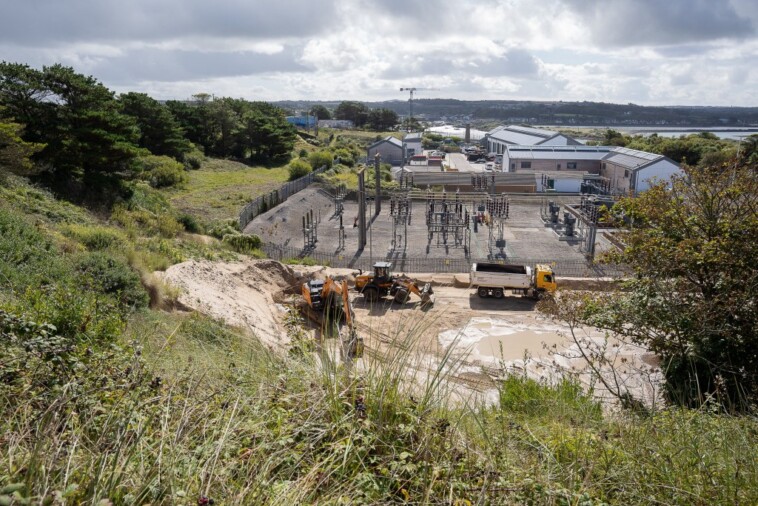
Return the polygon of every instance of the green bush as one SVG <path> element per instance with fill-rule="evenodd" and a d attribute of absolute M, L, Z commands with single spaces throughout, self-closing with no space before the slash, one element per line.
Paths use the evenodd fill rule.
<path fill-rule="evenodd" d="M 291 162 L 288 166 L 289 174 L 289 180 L 293 181 L 302 177 L 306 175 L 312 171 L 311 165 L 307 162 L 301 159 L 296 159 Z"/>
<path fill-rule="evenodd" d="M 339 158 L 340 163 L 348 167 L 351 167 L 355 165 L 355 159 L 353 154 L 348 149 L 342 148 L 335 151 L 334 156 Z"/>
<path fill-rule="evenodd" d="M 197 170 L 201 168 L 204 157 L 202 151 L 193 146 L 193 150 L 187 153 L 185 153 L 183 157 L 184 167 L 187 170 Z"/>
<path fill-rule="evenodd" d="M 90 251 L 99 251 L 113 247 L 120 247 L 126 243 L 126 238 L 123 233 L 116 229 L 103 226 L 69 225 L 62 228 L 63 234 L 81 243 Z"/>
<path fill-rule="evenodd" d="M 217 222 L 213 224 L 208 232 L 212 236 L 222 240 L 224 236 L 229 235 L 239 234 L 239 224 L 237 220 L 233 219 L 228 219 Z"/>
<path fill-rule="evenodd" d="M 174 186 L 186 181 L 186 172 L 183 165 L 170 157 L 149 155 L 145 156 L 140 159 L 143 167 L 143 171 L 139 178 L 146 181 L 154 188 L 160 188 Z"/>
<path fill-rule="evenodd" d="M 334 156 L 330 151 L 326 150 L 314 152 L 309 155 L 309 161 L 311 166 L 314 170 L 323 166 L 330 168 L 332 165 Z"/>
<path fill-rule="evenodd" d="M 182 214 L 176 219 L 184 228 L 186 232 L 193 233 L 202 233 L 202 227 L 198 220 L 194 216 L 187 214 Z"/>
<path fill-rule="evenodd" d="M 235 251 L 242 253 L 251 253 L 255 250 L 260 248 L 261 244 L 261 239 L 256 235 L 245 235 L 237 233 L 235 234 L 228 234 L 222 237 L 222 242 L 230 247 Z"/>
<path fill-rule="evenodd" d="M 105 253 L 95 252 L 86 255 L 79 259 L 75 267 L 82 286 L 103 293 L 113 295 L 123 306 L 137 308 L 146 307 L 149 301 L 148 295 L 141 284 L 139 276 L 124 263 Z"/>

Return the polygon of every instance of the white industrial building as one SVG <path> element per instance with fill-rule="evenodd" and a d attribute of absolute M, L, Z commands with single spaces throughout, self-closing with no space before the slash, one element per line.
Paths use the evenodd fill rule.
<path fill-rule="evenodd" d="M 666 156 L 620 147 L 615 147 L 602 159 L 600 175 L 609 181 L 611 188 L 620 193 L 634 192 L 638 193 L 649 189 L 653 180 L 670 180 L 673 175 L 681 173 L 681 167 L 675 162 Z"/>
<path fill-rule="evenodd" d="M 422 144 L 422 133 L 420 132 L 406 134 L 403 140 L 403 144 L 405 149 L 405 159 L 408 160 L 414 156 L 419 155 L 423 153 Z"/>
<path fill-rule="evenodd" d="M 559 192 L 573 192 L 577 180 L 587 175 L 598 176 L 597 180 L 603 180 L 608 192 L 617 194 L 628 193 L 637 193 L 648 189 L 653 179 L 669 180 L 672 175 L 682 172 L 679 165 L 665 156 L 621 147 L 577 145 L 579 146 L 508 146 L 503 154 L 503 169 L 507 172 L 521 172 L 540 173 L 550 175 L 543 186 L 548 189 Z"/>
<path fill-rule="evenodd" d="M 504 153 L 507 146 L 514 145 L 520 146 L 541 145 L 566 146 L 567 145 L 580 145 L 580 142 L 566 135 L 554 131 L 518 125 L 509 125 L 507 126 L 500 126 L 488 132 L 485 138 L 487 152 L 492 153 L 500 154 Z"/>

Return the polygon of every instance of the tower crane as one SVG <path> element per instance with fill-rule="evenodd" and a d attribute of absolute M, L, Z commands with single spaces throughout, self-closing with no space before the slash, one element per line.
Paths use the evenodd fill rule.
<path fill-rule="evenodd" d="M 413 105 L 414 93 L 417 91 L 437 90 L 436 89 L 430 88 L 405 87 L 404 87 L 400 87 L 400 91 L 409 91 L 409 124 L 411 124 L 413 120 Z"/>

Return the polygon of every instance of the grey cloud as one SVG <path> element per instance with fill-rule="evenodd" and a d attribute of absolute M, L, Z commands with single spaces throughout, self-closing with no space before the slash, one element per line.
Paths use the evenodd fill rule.
<path fill-rule="evenodd" d="M 292 47 L 282 52 L 271 55 L 249 52 L 205 53 L 191 51 L 142 49 L 128 52 L 114 58 L 103 59 L 92 68 L 91 72 L 104 82 L 114 84 L 125 84 L 142 81 L 173 81 L 194 80 L 221 77 L 232 77 L 275 72 L 297 72 L 307 70 L 296 61 L 296 55 Z"/>
<path fill-rule="evenodd" d="M 476 73 L 483 76 L 525 77 L 538 75 L 539 70 L 539 65 L 537 60 L 533 55 L 526 51 L 521 49 L 511 49 L 501 56 L 484 63 L 478 67 Z"/>
<path fill-rule="evenodd" d="M 653 46 L 700 42 L 722 39 L 741 39 L 754 35 L 755 29 L 752 21 L 736 10 L 729 0 L 563 0 L 570 8 L 586 21 L 593 37 L 597 43 L 615 46 Z"/>
<path fill-rule="evenodd" d="M 64 43 L 117 41 L 150 41 L 203 36 L 217 38 L 266 38 L 303 37 L 324 31 L 334 19 L 336 11 L 334 0 L 315 1 L 309 0 L 160 0 L 0 0 L 0 42 L 11 42 L 19 45 L 42 46 Z"/>
<path fill-rule="evenodd" d="M 539 69 L 538 60 L 527 51 L 519 49 L 510 49 L 502 56 L 486 59 L 479 56 L 470 58 L 465 55 L 454 55 L 438 53 L 432 53 L 427 55 L 411 56 L 406 55 L 392 61 L 392 66 L 380 76 L 386 79 L 392 79 L 430 75 L 448 75 L 455 73 L 472 76 L 491 77 L 499 76 L 520 78 L 537 76 Z"/>

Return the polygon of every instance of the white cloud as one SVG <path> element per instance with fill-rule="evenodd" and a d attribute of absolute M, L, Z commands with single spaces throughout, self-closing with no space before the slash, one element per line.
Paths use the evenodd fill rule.
<path fill-rule="evenodd" d="M 397 90 L 403 85 L 438 89 L 425 91 L 422 98 L 583 100 L 651 104 L 755 105 L 756 91 L 748 84 L 755 81 L 758 64 L 758 41 L 755 34 L 758 13 L 751 0 L 604 0 L 433 0 L 414 2 L 403 0 L 223 0 L 216 2 L 193 0 L 87 0 L 19 2 L 0 0 L 0 59 L 25 62 L 35 66 L 60 62 L 92 75 L 118 91 L 141 90 L 162 98 L 184 98 L 198 91 L 258 99 L 353 99 L 357 100 L 408 99 Z"/>

